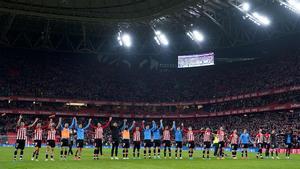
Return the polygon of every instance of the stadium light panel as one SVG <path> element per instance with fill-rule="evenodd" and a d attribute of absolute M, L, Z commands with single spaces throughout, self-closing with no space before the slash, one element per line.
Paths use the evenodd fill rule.
<path fill-rule="evenodd" d="M 160 31 L 155 31 L 155 37 L 154 38 L 158 45 L 162 45 L 167 46 L 169 45 L 169 42 L 165 34 L 164 34 Z"/>
<path fill-rule="evenodd" d="M 296 0 L 288 0 L 288 2 L 293 8 L 294 6 L 294 9 L 298 12 L 300 12 L 300 1 Z"/>
<path fill-rule="evenodd" d="M 246 2 L 245 2 L 241 4 L 241 9 L 245 12 L 246 12 L 250 11 L 251 7 L 250 3 Z"/>
<path fill-rule="evenodd" d="M 197 30 L 193 30 L 195 31 L 191 31 L 187 32 L 187 34 L 193 41 L 200 42 L 204 41 L 204 35 L 200 32 Z"/>
<path fill-rule="evenodd" d="M 284 0 L 286 1 L 282 0 L 279 0 L 280 4 L 281 5 L 290 10 L 296 13 L 300 14 L 300 1 L 298 0 Z"/>
<path fill-rule="evenodd" d="M 127 33 L 123 33 L 121 30 L 118 34 L 118 39 L 117 37 L 120 46 L 131 47 L 132 45 L 132 41 L 131 36 Z"/>
<path fill-rule="evenodd" d="M 123 35 L 122 36 L 122 40 L 125 46 L 127 47 L 131 47 L 132 44 L 130 35 L 129 34 L 125 34 Z"/>
<path fill-rule="evenodd" d="M 267 26 L 271 24 L 271 22 L 269 18 L 265 16 L 258 13 L 259 12 L 256 12 L 252 13 L 252 15 L 254 18 L 259 24 L 260 25 L 262 25 Z"/>

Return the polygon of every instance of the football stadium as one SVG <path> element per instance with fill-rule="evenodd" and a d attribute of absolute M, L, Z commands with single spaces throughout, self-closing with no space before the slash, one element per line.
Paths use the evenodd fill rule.
<path fill-rule="evenodd" d="M 300 0 L 48 0 L 0 0 L 0 169 L 132 169 L 298 169 L 300 162 Z"/>

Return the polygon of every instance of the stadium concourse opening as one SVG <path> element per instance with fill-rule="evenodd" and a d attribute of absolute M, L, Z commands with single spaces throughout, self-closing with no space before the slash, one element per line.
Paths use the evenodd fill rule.
<path fill-rule="evenodd" d="M 299 0 L 184 0 L 129 0 L 125 1 L 109 0 L 83 0 L 25 1 L 8 0 L 0 2 L 0 75 L 0 169 L 30 168 L 35 169 L 46 168 L 67 169 L 97 169 L 100 165 L 106 168 L 184 169 L 204 168 L 208 169 L 257 168 L 283 169 L 281 168 L 297 169 L 300 161 L 300 47 Z"/>

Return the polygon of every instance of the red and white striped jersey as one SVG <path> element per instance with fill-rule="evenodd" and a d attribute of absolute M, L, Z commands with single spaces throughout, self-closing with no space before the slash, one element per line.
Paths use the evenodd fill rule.
<path fill-rule="evenodd" d="M 47 136 L 47 140 L 55 140 L 56 134 L 56 129 L 51 129 L 49 130 L 48 131 Z"/>
<path fill-rule="evenodd" d="M 233 144 L 238 144 L 238 140 L 239 138 L 237 134 L 236 133 L 232 133 L 230 136 L 230 143 Z"/>
<path fill-rule="evenodd" d="M 271 134 L 267 133 L 264 135 L 265 141 L 265 143 L 269 143 L 267 144 L 271 143 Z"/>
<path fill-rule="evenodd" d="M 141 132 L 139 130 L 135 130 L 133 134 L 133 141 L 141 141 Z"/>
<path fill-rule="evenodd" d="M 225 132 L 221 130 L 220 129 L 217 133 L 217 135 L 219 142 L 224 141 L 225 137 Z"/>
<path fill-rule="evenodd" d="M 18 127 L 17 130 L 17 140 L 26 140 L 27 131 L 27 127 L 25 126 L 23 127 Z"/>
<path fill-rule="evenodd" d="M 34 133 L 34 140 L 42 140 L 42 138 L 43 130 L 40 128 L 35 128 Z"/>
<path fill-rule="evenodd" d="M 211 135 L 212 135 L 211 131 L 205 131 L 203 137 L 204 142 L 211 142 Z"/>
<path fill-rule="evenodd" d="M 256 136 L 256 143 L 263 143 L 264 139 L 264 135 L 262 133 L 258 133 Z"/>
<path fill-rule="evenodd" d="M 103 139 L 103 128 L 102 127 L 99 127 L 95 128 L 95 134 L 94 138 L 97 139 Z"/>
<path fill-rule="evenodd" d="M 195 139 L 193 131 L 188 131 L 187 134 L 187 138 L 188 142 L 194 141 Z"/>
<path fill-rule="evenodd" d="M 163 140 L 170 141 L 171 137 L 170 132 L 170 130 L 164 130 L 163 133 Z"/>

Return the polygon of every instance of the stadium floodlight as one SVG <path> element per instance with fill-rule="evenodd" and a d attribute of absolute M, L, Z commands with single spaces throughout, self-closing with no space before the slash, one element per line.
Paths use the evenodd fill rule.
<path fill-rule="evenodd" d="M 230 1 L 229 0 L 229 4 L 230 4 L 234 7 L 240 11 L 244 14 L 243 19 L 248 19 L 255 23 L 256 24 L 260 26 L 269 26 L 271 23 L 270 19 L 268 17 L 261 14 L 257 12 L 251 10 L 251 4 L 248 2 L 241 3 L 238 5 Z M 282 0 L 278 0 L 280 1 Z"/>
<path fill-rule="evenodd" d="M 279 0 L 281 6 L 283 6 L 288 9 L 296 13 L 300 14 L 300 1 L 298 0 Z"/>
<path fill-rule="evenodd" d="M 120 45 L 121 46 L 130 47 L 132 46 L 132 42 L 131 37 L 128 33 L 124 33 L 121 31 L 119 31 L 118 36 L 118 38 L 117 38 Z"/>
<path fill-rule="evenodd" d="M 293 8 L 294 6 L 294 9 L 298 12 L 300 12 L 300 1 L 298 0 L 288 0 L 288 2 Z"/>
<path fill-rule="evenodd" d="M 204 41 L 204 35 L 200 32 L 198 30 L 194 30 L 192 31 L 188 31 L 187 34 L 193 41 L 200 42 Z"/>
<path fill-rule="evenodd" d="M 242 11 L 246 12 L 250 11 L 251 7 L 250 3 L 246 2 L 245 2 L 241 4 L 240 7 L 242 10 Z"/>
<path fill-rule="evenodd" d="M 158 45 L 162 45 L 167 46 L 169 45 L 169 42 L 165 34 L 164 34 L 160 31 L 155 31 L 155 37 L 154 38 Z"/>
<path fill-rule="evenodd" d="M 254 18 L 256 22 L 258 22 L 259 25 L 262 25 L 267 26 L 271 24 L 271 22 L 269 18 L 265 16 L 258 13 L 259 12 L 255 12 L 253 13 L 252 14 L 252 15 Z"/>

